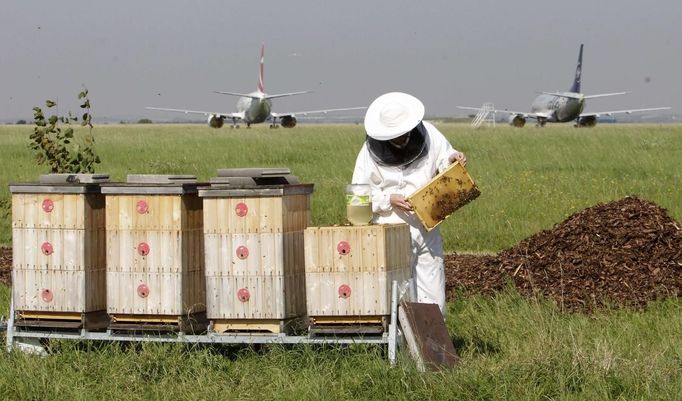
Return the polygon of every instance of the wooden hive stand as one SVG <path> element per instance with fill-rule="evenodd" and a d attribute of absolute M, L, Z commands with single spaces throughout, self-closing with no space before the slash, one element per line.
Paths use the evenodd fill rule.
<path fill-rule="evenodd" d="M 177 333 L 200 333 L 206 330 L 208 324 L 206 317 L 205 312 L 191 312 L 184 316 L 172 315 L 155 315 L 133 314 L 115 314 L 111 315 L 111 322 L 108 328 L 113 331 L 138 332 L 164 333 L 168 332 Z"/>

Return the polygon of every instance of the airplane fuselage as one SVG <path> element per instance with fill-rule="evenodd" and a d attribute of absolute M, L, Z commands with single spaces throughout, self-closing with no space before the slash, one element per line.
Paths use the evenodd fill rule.
<path fill-rule="evenodd" d="M 244 117 L 243 120 L 248 124 L 262 123 L 270 116 L 272 105 L 271 100 L 266 98 L 267 95 L 261 92 L 256 91 L 249 94 L 254 97 L 240 97 L 237 102 L 236 108 L 239 113 L 244 113 Z"/>
<path fill-rule="evenodd" d="M 572 97 L 565 97 L 543 94 L 535 99 L 531 106 L 531 113 L 541 115 L 547 115 L 546 122 L 567 122 L 575 120 L 582 113 L 585 103 L 584 99 Z M 581 94 L 567 92 L 565 94 L 577 96 Z"/>

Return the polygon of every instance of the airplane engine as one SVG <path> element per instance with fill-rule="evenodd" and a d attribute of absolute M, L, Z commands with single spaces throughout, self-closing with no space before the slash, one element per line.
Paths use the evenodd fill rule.
<path fill-rule="evenodd" d="M 596 125 L 597 121 L 597 117 L 593 115 L 589 116 L 581 117 L 576 120 L 575 127 L 593 127 Z"/>
<path fill-rule="evenodd" d="M 292 128 L 296 126 L 297 121 L 295 117 L 293 116 L 284 116 L 282 117 L 281 118 L 281 125 L 286 128 Z"/>
<path fill-rule="evenodd" d="M 526 120 L 522 115 L 511 115 L 509 118 L 509 123 L 511 126 L 521 128 L 525 126 Z"/>
<path fill-rule="evenodd" d="M 209 115 L 208 119 L 208 123 L 209 127 L 214 128 L 221 128 L 224 124 L 224 117 L 219 116 L 215 115 Z"/>

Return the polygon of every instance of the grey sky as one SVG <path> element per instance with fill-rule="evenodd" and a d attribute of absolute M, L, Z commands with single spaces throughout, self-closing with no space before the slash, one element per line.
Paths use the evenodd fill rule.
<path fill-rule="evenodd" d="M 284 112 L 334 107 L 365 106 L 381 93 L 396 90 L 408 92 L 422 99 L 429 115 L 464 115 L 455 105 L 476 105 L 492 100 L 497 107 L 526 111 L 537 91 L 567 90 L 572 80 L 579 44 L 585 43 L 582 90 L 587 94 L 625 90 L 633 92 L 621 97 L 590 100 L 586 112 L 636 107 L 672 106 L 675 113 L 682 112 L 682 29 L 678 20 L 682 17 L 681 0 L 623 1 L 578 0 L 557 2 L 527 0 L 509 1 L 407 1 L 403 0 L 285 1 L 73 1 L 7 0 L 0 7 L 0 121 L 31 117 L 31 107 L 59 97 L 60 111 L 77 110 L 77 94 L 84 84 L 90 90 L 94 117 L 146 116 L 156 120 L 174 118 L 171 114 L 144 110 L 145 105 L 232 112 L 237 98 L 210 93 L 214 90 L 255 91 L 260 43 L 265 42 L 265 88 L 267 93 L 313 90 L 312 94 L 274 100 L 274 111 Z"/>

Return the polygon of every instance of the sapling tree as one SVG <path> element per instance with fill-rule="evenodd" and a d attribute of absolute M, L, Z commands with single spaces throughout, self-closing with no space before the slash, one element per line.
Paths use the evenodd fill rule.
<path fill-rule="evenodd" d="M 72 124 L 78 123 L 79 117 L 69 112 L 67 116 L 60 116 L 53 114 L 47 118 L 40 107 L 33 107 L 34 121 L 34 127 L 33 132 L 30 136 L 31 141 L 29 145 L 36 153 L 35 158 L 39 165 L 48 165 L 51 173 L 94 173 L 95 165 L 100 163 L 100 159 L 94 148 L 95 142 L 92 133 L 92 128 L 88 90 L 84 89 L 78 96 L 83 114 L 80 118 L 80 125 L 89 128 L 81 142 L 75 141 Z M 46 109 L 56 108 L 57 103 L 51 100 L 46 100 Z"/>

